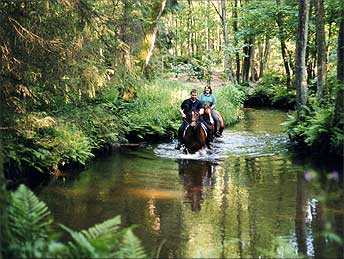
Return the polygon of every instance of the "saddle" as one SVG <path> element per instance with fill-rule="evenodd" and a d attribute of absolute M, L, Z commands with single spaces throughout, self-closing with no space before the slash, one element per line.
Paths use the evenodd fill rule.
<path fill-rule="evenodd" d="M 200 124 L 205 133 L 206 137 L 208 136 L 208 129 L 207 125 L 203 125 L 205 124 L 201 122 Z M 183 136 L 184 138 L 187 130 L 190 126 L 190 124 L 188 124 L 185 128 L 183 132 Z"/>

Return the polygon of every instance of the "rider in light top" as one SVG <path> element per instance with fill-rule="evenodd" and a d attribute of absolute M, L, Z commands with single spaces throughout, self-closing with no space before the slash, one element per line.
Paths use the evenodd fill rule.
<path fill-rule="evenodd" d="M 219 119 L 216 113 L 215 107 L 217 102 L 214 94 L 212 94 L 212 90 L 211 86 L 207 85 L 204 88 L 204 90 L 199 99 L 202 102 L 203 106 L 207 104 L 210 106 L 212 112 L 212 116 L 214 120 L 214 126 L 216 130 L 215 136 L 216 135 L 217 137 L 221 136 L 221 133 L 219 132 L 220 122 L 219 124 Z"/>

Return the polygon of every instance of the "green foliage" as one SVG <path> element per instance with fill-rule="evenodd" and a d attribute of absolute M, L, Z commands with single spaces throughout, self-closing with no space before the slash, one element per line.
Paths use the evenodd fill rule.
<path fill-rule="evenodd" d="M 229 125 L 234 123 L 238 121 L 239 118 L 242 118 L 243 114 L 242 115 L 242 110 L 239 109 L 242 108 L 244 99 L 245 99 L 245 93 L 239 89 L 237 85 L 227 84 L 220 89 L 219 93 L 215 93 L 217 97 L 217 110 L 219 110 L 223 116 L 226 124 Z"/>
<path fill-rule="evenodd" d="M 119 229 L 121 222 L 119 216 L 96 225 L 88 229 L 79 232 L 72 230 L 66 226 L 60 225 L 62 229 L 69 233 L 72 239 L 65 244 L 57 239 L 60 233 L 53 229 L 53 222 L 50 212 L 45 203 L 41 201 L 25 186 L 21 185 L 18 190 L 10 194 L 9 199 L 9 204 L 2 218 L 2 223 L 7 223 L 2 228 L 2 251 L 6 258 L 145 258 L 146 256 L 141 243 L 132 232 L 132 228 Z"/>
<path fill-rule="evenodd" d="M 131 103 L 123 104 L 125 109 L 123 110 L 122 119 L 126 127 L 127 135 L 138 137 L 139 139 L 143 139 L 149 135 L 169 136 L 173 136 L 180 124 L 180 117 L 178 112 L 178 108 L 183 99 L 184 93 L 181 85 L 173 81 L 163 81 L 157 80 L 151 83 L 142 85 L 138 92 L 139 97 L 132 102 Z"/>
<path fill-rule="evenodd" d="M 306 108 L 301 115 L 299 120 L 296 112 L 288 116 L 288 120 L 284 124 L 287 132 L 291 139 L 305 144 L 317 152 L 331 152 L 339 155 L 343 155 L 343 148 L 344 134 L 343 129 L 333 124 L 334 109 L 333 105 L 321 107 L 317 106 Z"/>
<path fill-rule="evenodd" d="M 2 236 L 7 238 L 2 238 L 4 253 L 9 258 L 40 258 L 44 257 L 46 252 L 52 247 L 60 246 L 61 245 L 53 241 L 50 242 L 49 237 L 52 233 L 51 226 L 52 221 L 49 210 L 44 202 L 38 200 L 38 199 L 28 188 L 23 185 L 21 185 L 16 192 L 10 194 L 9 200 L 9 204 L 3 216 L 3 217 L 7 217 L 6 220 L 7 225 L 4 226 Z"/>
<path fill-rule="evenodd" d="M 91 152 L 92 147 L 88 137 L 79 129 L 76 126 L 65 121 L 54 118 L 43 113 L 32 113 L 17 120 L 17 128 L 16 135 L 8 138 L 5 144 L 4 149 L 8 155 L 5 160 L 5 164 L 13 165 L 9 168 L 16 168 L 20 170 L 27 168 L 33 168 L 41 172 L 55 169 L 60 165 L 68 163 L 75 163 L 84 164 L 89 158 L 93 156 Z"/>
<path fill-rule="evenodd" d="M 1 117 L 3 124 L 1 133 L 4 137 L 6 171 L 9 175 L 29 169 L 44 172 L 55 169 L 63 164 L 84 164 L 92 155 L 92 151 L 119 140 L 122 132 L 117 114 L 118 99 L 129 100 L 135 91 L 135 77 L 132 71 L 130 46 L 114 35 L 122 29 L 121 25 L 125 15 L 124 4 L 111 1 L 92 1 L 86 0 L 79 3 L 64 1 L 43 2 L 39 1 L 6 1 L 0 3 L 0 35 L 0 49 L 2 88 L 1 102 L 7 114 Z M 135 43 L 142 36 L 129 28 L 136 28 L 138 19 L 126 20 L 125 34 Z M 138 9 L 143 10 L 142 6 L 131 3 L 126 6 L 128 12 Z M 123 56 L 128 62 L 123 66 Z"/>
<path fill-rule="evenodd" d="M 195 60 L 191 63 L 183 63 L 171 64 L 171 72 L 175 74 L 178 77 L 182 76 L 186 76 L 187 78 L 187 80 L 194 79 L 203 79 L 205 76 L 205 69 L 202 64 L 198 64 L 201 63 L 196 61 L 198 60 Z"/>
<path fill-rule="evenodd" d="M 258 81 L 257 85 L 252 86 L 242 87 L 246 93 L 247 99 L 247 103 L 251 104 L 251 103 L 255 106 L 270 106 L 284 108 L 291 108 L 295 105 L 296 99 L 296 90 L 292 88 L 287 87 L 285 78 L 278 74 L 270 72 L 272 73 L 267 73 Z"/>

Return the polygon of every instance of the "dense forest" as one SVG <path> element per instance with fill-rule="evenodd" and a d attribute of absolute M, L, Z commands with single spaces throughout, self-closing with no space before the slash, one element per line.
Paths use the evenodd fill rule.
<path fill-rule="evenodd" d="M 190 89 L 208 84 L 214 86 L 218 99 L 218 107 L 224 116 L 228 126 L 241 119 L 243 106 L 252 107 L 265 106 L 293 110 L 284 126 L 290 139 L 310 150 L 343 158 L 344 96 L 344 2 L 340 0 L 104 0 L 43 0 L 39 1 L 21 0 L 16 1 L 6 0 L 0 2 L 0 47 L 1 71 L 0 75 L 1 97 L 0 114 L 1 148 L 1 168 L 8 179 L 30 178 L 33 173 L 56 173 L 67 168 L 83 165 L 99 152 L 111 149 L 124 143 L 137 143 L 160 140 L 169 141 L 174 138 L 181 121 L 178 109 L 182 100 L 188 97 Z M 23 187 L 13 200 L 34 195 Z M 117 229 L 118 219 L 103 223 L 102 228 Z M 75 245 L 68 255 L 88 257 L 96 255 L 86 253 L 79 255 Z M 81 242 L 84 236 L 67 228 L 65 230 Z M 128 229 L 124 242 L 137 241 Z M 44 255 L 58 255 L 60 246 Z M 145 255 L 138 245 L 136 257 Z M 115 256 L 123 256 L 127 251 L 120 251 Z M 91 238 L 94 233 L 91 228 L 87 235 Z M 6 252 L 12 255 L 18 247 Z M 27 255 L 24 248 L 18 256 Z M 46 209 L 36 212 L 46 215 Z"/>
<path fill-rule="evenodd" d="M 227 122 L 232 123 L 241 117 L 238 109 L 242 104 L 257 106 L 274 106 L 284 108 L 297 108 L 298 113 L 289 120 L 287 130 L 292 138 L 317 150 L 322 149 L 338 154 L 342 154 L 343 126 L 343 7 L 342 1 L 281 1 L 277 0 L 215 1 L 178 1 L 174 0 L 138 1 L 125 0 L 119 1 L 2 1 L 1 6 L 1 116 L 6 173 L 13 176 L 22 174 L 27 171 L 53 171 L 71 164 L 84 164 L 96 151 L 117 142 L 135 141 L 160 136 L 174 136 L 180 120 L 176 108 L 185 95 L 183 86 L 178 79 L 194 80 L 210 84 L 220 80 L 225 87 L 221 87 L 223 100 L 220 104 L 227 115 Z"/>

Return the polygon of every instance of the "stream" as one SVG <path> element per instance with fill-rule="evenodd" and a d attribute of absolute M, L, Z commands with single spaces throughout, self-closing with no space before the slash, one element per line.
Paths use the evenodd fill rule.
<path fill-rule="evenodd" d="M 144 148 L 123 150 L 94 160 L 81 172 L 73 176 L 54 177 L 46 186 L 36 191 L 40 199 L 46 202 L 53 215 L 55 221 L 76 230 L 85 229 L 117 215 L 121 216 L 123 226 L 137 225 L 134 232 L 140 239 L 148 255 L 154 256 L 159 249 L 159 258 L 257 258 L 261 257 L 290 258 L 305 256 L 319 258 L 344 258 L 343 240 L 344 232 L 344 203 L 341 161 L 326 162 L 319 158 L 315 159 L 307 158 L 295 151 L 287 136 L 283 133 L 281 123 L 285 121 L 287 116 L 285 112 L 271 109 L 245 109 L 245 118 L 235 126 L 226 128 L 222 138 L 217 139 L 213 145 L 212 149 L 200 154 L 188 155 L 174 149 L 174 143 L 164 143 L 149 145 Z"/>

